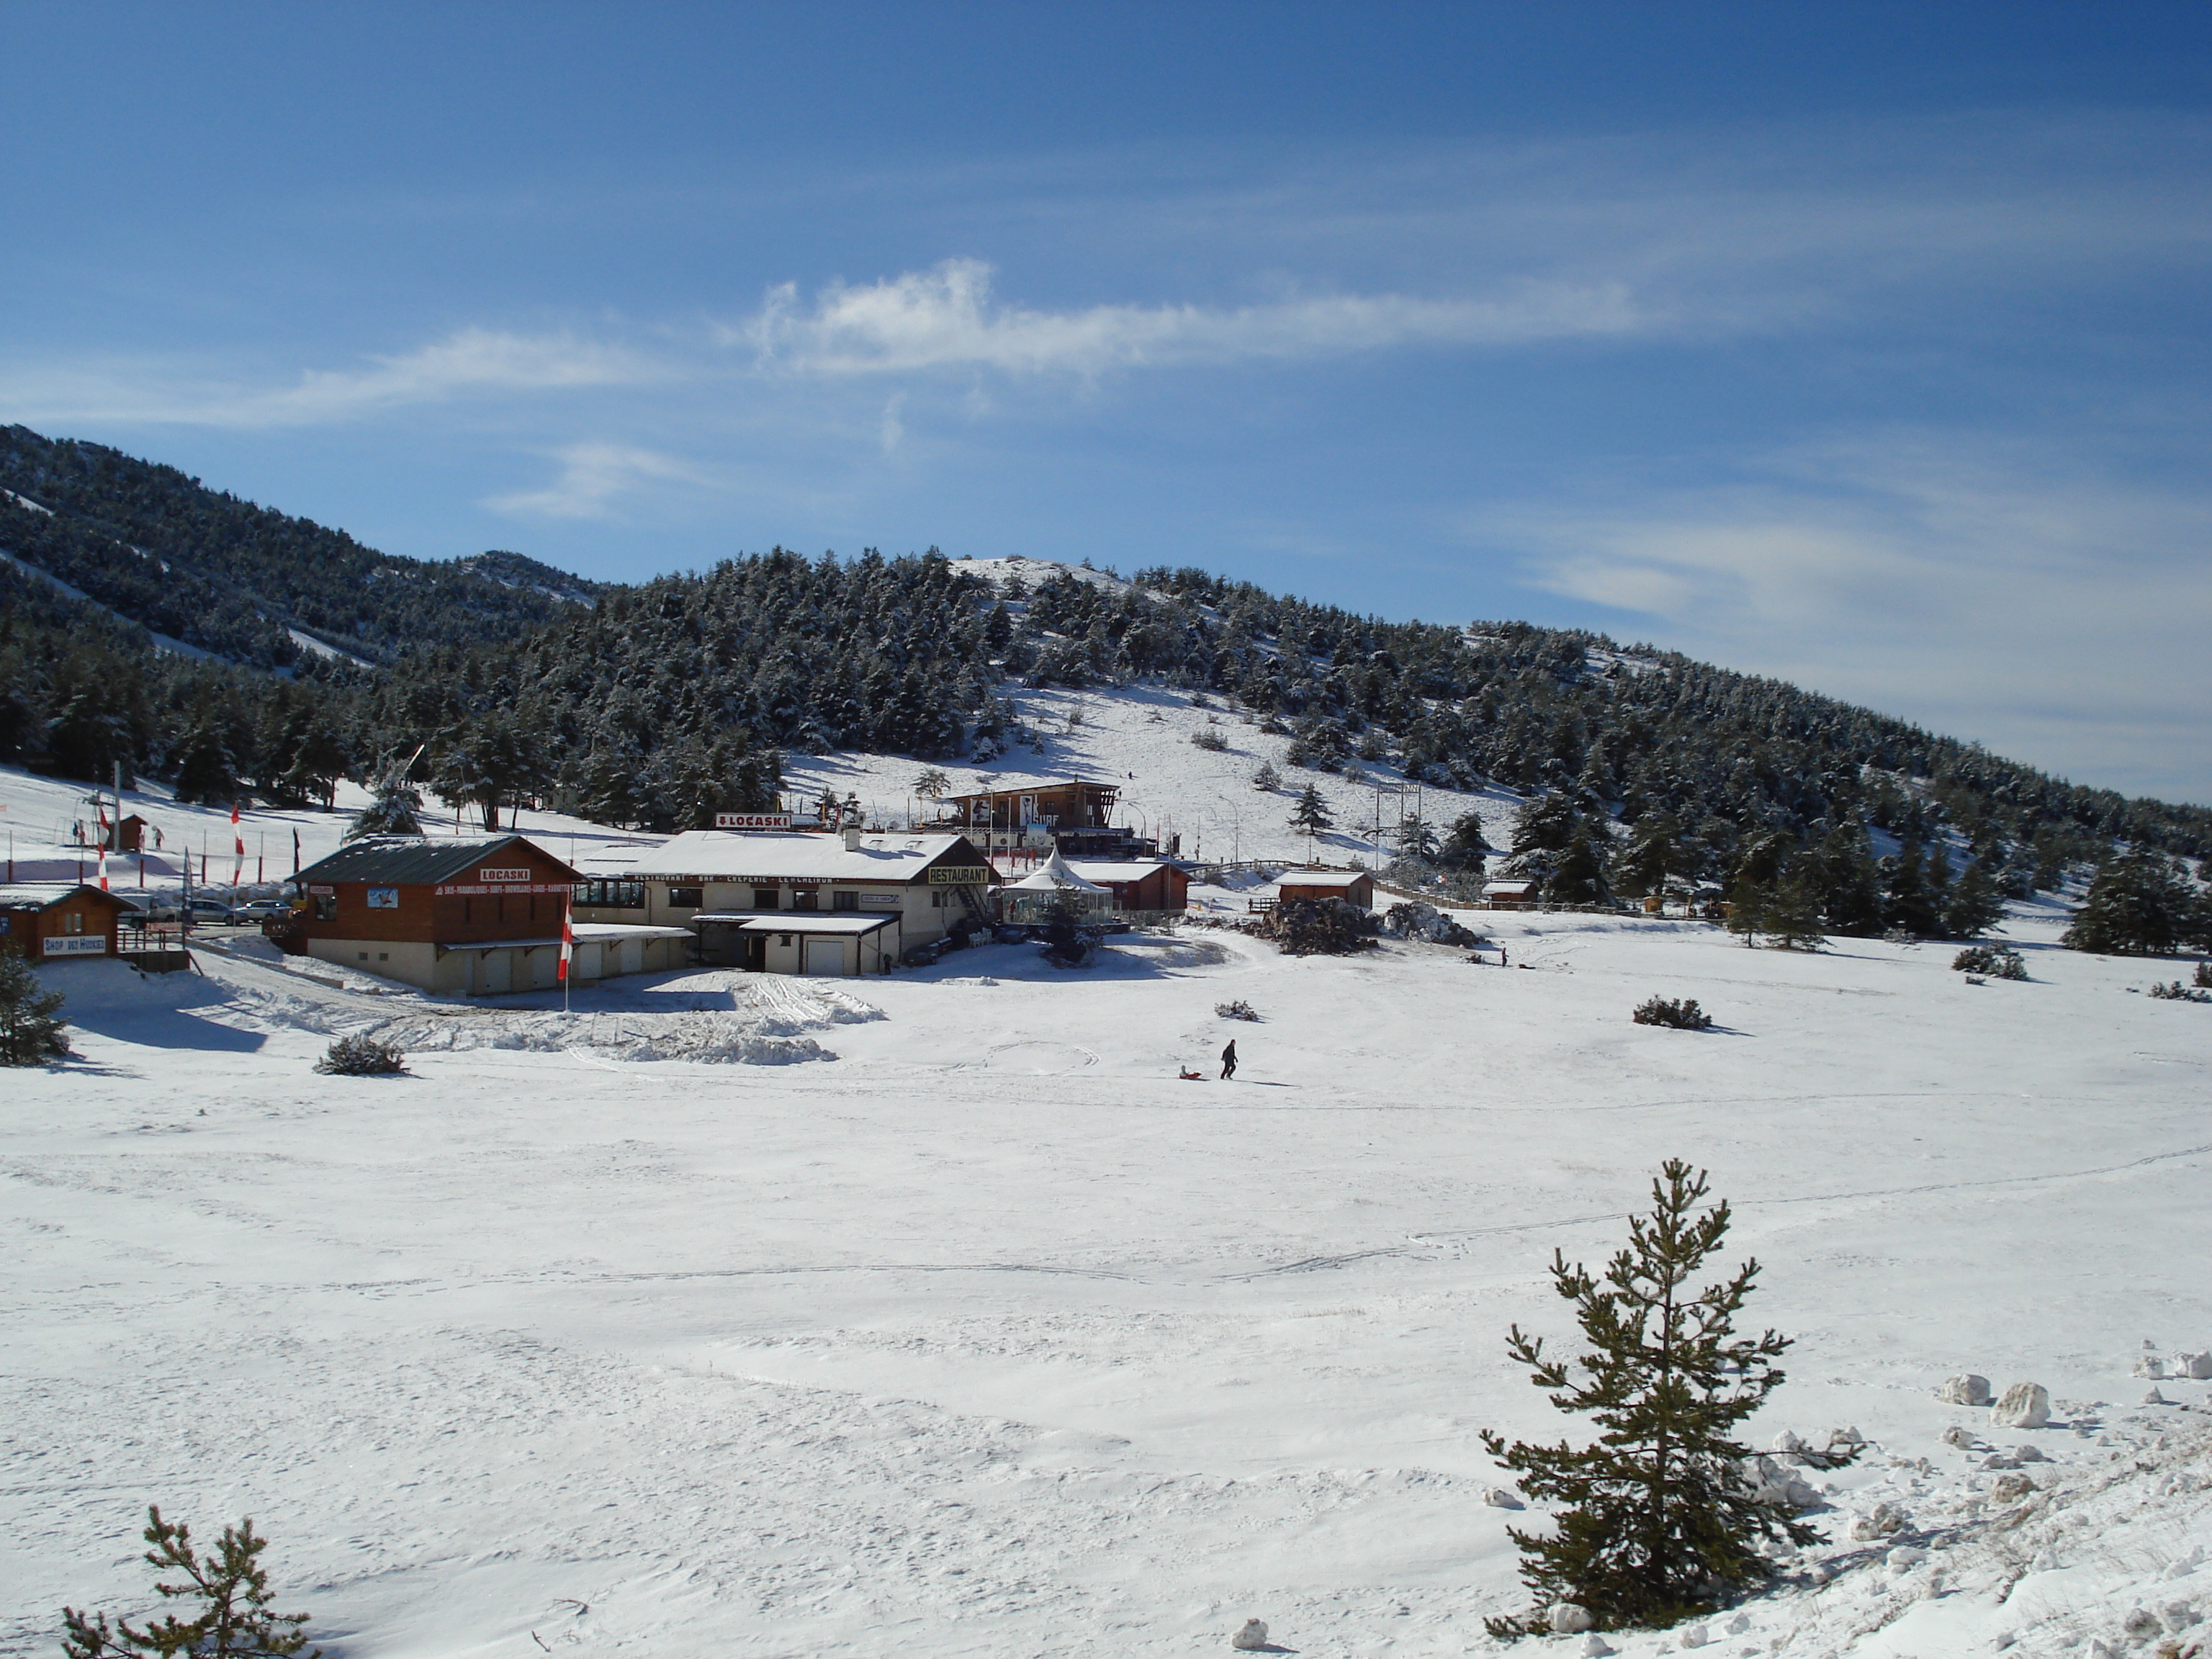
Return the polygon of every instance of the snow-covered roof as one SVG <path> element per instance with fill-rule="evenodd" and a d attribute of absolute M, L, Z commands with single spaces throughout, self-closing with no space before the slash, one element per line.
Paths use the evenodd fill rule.
<path fill-rule="evenodd" d="M 112 890 L 104 891 L 88 883 L 65 880 L 47 882 L 19 883 L 0 886 L 0 908 L 18 908 L 32 906 L 47 909 L 82 890 L 89 890 L 100 898 L 110 900 L 122 908 L 131 911 L 141 908 L 137 902 Z"/>
<path fill-rule="evenodd" d="M 1294 870 L 1285 872 L 1279 880 L 1279 886 L 1318 888 L 1348 888 L 1358 881 L 1372 879 L 1372 872 L 1364 871 L 1312 871 Z"/>
<path fill-rule="evenodd" d="M 1020 881 L 1010 884 L 1006 891 L 1079 891 L 1106 895 L 1108 890 L 1077 874 L 1056 849 L 1050 857 L 1035 871 Z"/>
<path fill-rule="evenodd" d="M 963 836 L 939 833 L 860 836 L 857 850 L 848 851 L 842 836 L 819 833 L 696 830 L 676 836 L 661 847 L 641 854 L 623 874 L 629 878 L 694 878 L 740 882 L 750 877 L 811 878 L 828 881 L 904 882 L 916 879 L 926 867 L 964 842 Z M 985 863 L 979 853 L 974 860 L 977 868 Z"/>
<path fill-rule="evenodd" d="M 878 915 L 781 913 L 775 916 L 701 916 L 698 921 L 726 921 L 737 923 L 737 931 L 750 933 L 787 933 L 849 936 L 863 935 L 900 922 L 896 913 Z"/>
<path fill-rule="evenodd" d="M 1140 880 L 1161 869 L 1176 867 L 1164 859 L 1121 861 L 1074 860 L 1067 861 L 1067 867 L 1080 876 L 1093 882 L 1128 882 Z"/>

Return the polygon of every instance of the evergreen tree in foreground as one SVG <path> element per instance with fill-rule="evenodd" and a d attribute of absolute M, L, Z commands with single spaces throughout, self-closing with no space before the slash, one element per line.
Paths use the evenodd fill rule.
<path fill-rule="evenodd" d="M 70 1054 L 63 1033 L 65 1022 L 58 1017 L 65 1000 L 62 993 L 47 989 L 17 949 L 0 944 L 0 1065 L 21 1066 L 42 1064 L 48 1060 L 66 1058 Z"/>
<path fill-rule="evenodd" d="M 1556 1252 L 1551 1271 L 1558 1294 L 1572 1303 L 1589 1350 L 1575 1361 L 1546 1356 L 1544 1341 L 1512 1327 L 1507 1346 L 1560 1410 L 1590 1414 L 1601 1431 L 1592 1445 L 1510 1443 L 1485 1430 L 1483 1443 L 1532 1498 L 1558 1505 L 1552 1533 L 1510 1531 L 1523 1554 L 1522 1576 L 1538 1604 L 1529 1616 L 1486 1621 L 1493 1636 L 1518 1636 L 1540 1630 L 1547 1607 L 1565 1601 L 1586 1608 L 1600 1628 L 1665 1625 L 1713 1608 L 1726 1594 L 1767 1572 L 1758 1547 L 1778 1537 L 1800 1546 L 1815 1540 L 1814 1530 L 1760 1500 L 1739 1467 L 1751 1452 L 1728 1437 L 1784 1379 L 1772 1363 L 1791 1343 L 1772 1331 L 1740 1339 L 1732 1328 L 1759 1268 L 1749 1261 L 1730 1279 L 1692 1292 L 1690 1279 L 1725 1236 L 1730 1215 L 1725 1201 L 1693 1214 L 1708 1189 L 1705 1173 L 1670 1158 L 1653 1184 L 1654 1211 L 1630 1220 L 1630 1243 L 1596 1279 Z"/>
<path fill-rule="evenodd" d="M 136 1655 L 229 1656 L 233 1659 L 321 1659 L 321 1650 L 306 1650 L 305 1616 L 271 1613 L 266 1571 L 257 1559 L 268 1542 L 253 1533 L 251 1517 L 223 1531 L 214 1553 L 203 1559 L 191 1547 L 188 1527 L 163 1522 L 157 1506 L 149 1509 L 144 1539 L 153 1547 L 143 1558 L 160 1572 L 181 1574 L 181 1582 L 156 1581 L 161 1597 L 200 1603 L 197 1616 L 185 1620 L 172 1613 L 139 1631 L 120 1618 L 112 1630 L 104 1613 L 84 1613 L 65 1607 L 64 1648 L 67 1659 L 113 1659 Z"/>

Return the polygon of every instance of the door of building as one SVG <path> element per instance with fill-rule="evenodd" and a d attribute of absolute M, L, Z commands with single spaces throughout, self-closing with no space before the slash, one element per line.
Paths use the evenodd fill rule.
<path fill-rule="evenodd" d="M 483 967 L 482 994 L 495 995 L 508 994 L 512 987 L 513 963 L 511 951 L 496 949 L 480 953 Z"/>
<path fill-rule="evenodd" d="M 811 939 L 805 941 L 805 973 L 808 975 L 842 975 L 845 972 L 845 944 L 842 939 Z"/>
<path fill-rule="evenodd" d="M 752 934 L 745 937 L 743 965 L 745 971 L 757 973 L 765 971 L 765 963 L 767 941 L 764 935 Z"/>

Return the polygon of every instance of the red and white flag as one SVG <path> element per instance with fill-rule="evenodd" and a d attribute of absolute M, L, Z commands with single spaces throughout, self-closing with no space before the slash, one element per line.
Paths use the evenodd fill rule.
<path fill-rule="evenodd" d="M 562 931 L 562 938 L 557 970 L 558 981 L 565 983 L 568 978 L 574 941 L 572 909 L 564 908 Z"/>
<path fill-rule="evenodd" d="M 242 878 L 242 868 L 244 854 L 242 835 L 238 830 L 240 817 L 239 805 L 234 802 L 229 819 L 234 826 L 234 867 L 232 884 L 234 888 Z"/>

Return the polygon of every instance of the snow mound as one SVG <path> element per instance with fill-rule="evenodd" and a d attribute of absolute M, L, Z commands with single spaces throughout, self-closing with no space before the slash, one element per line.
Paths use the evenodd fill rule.
<path fill-rule="evenodd" d="M 582 1052 L 619 1061 L 682 1060 L 702 1064 L 783 1064 L 836 1058 L 790 1021 L 738 1012 L 564 1013 L 556 1011 L 514 1011 L 416 1017 L 392 1020 L 375 1028 L 374 1035 L 410 1053 L 482 1051 Z"/>

